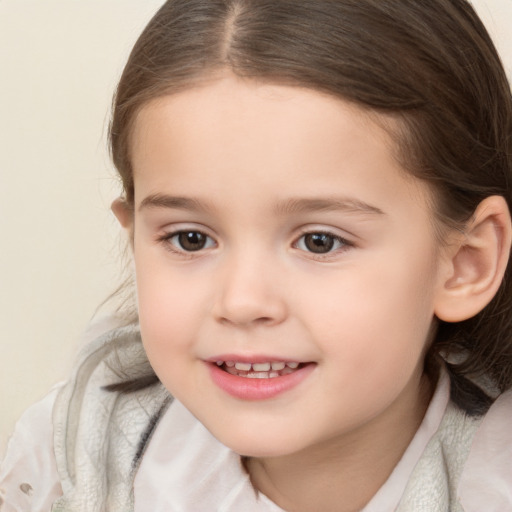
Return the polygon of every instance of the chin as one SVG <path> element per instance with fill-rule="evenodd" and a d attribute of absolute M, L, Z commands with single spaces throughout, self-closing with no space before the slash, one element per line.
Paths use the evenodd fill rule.
<path fill-rule="evenodd" d="M 289 439 L 284 440 L 281 438 L 274 436 L 270 438 L 262 436 L 259 434 L 239 436 L 226 434 L 223 436 L 216 436 L 214 432 L 214 436 L 221 442 L 237 454 L 246 457 L 260 458 L 284 456 L 298 451 L 302 448 L 298 446 L 293 446 Z"/>

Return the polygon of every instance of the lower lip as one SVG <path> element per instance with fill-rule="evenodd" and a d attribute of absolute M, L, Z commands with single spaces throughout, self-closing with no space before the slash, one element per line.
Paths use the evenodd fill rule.
<path fill-rule="evenodd" d="M 275 397 L 292 389 L 297 386 L 310 375 L 316 365 L 314 364 L 308 364 L 287 375 L 271 378 L 262 379 L 242 377 L 230 374 L 223 370 L 215 364 L 208 363 L 213 382 L 220 388 L 231 396 L 244 400 L 265 400 Z"/>

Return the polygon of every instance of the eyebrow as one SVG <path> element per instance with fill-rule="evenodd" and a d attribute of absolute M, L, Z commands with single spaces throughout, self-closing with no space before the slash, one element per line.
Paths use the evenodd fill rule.
<path fill-rule="evenodd" d="M 343 197 L 328 197 L 326 198 L 292 198 L 276 205 L 275 209 L 275 213 L 279 215 L 326 211 L 342 211 L 350 213 L 362 213 L 376 215 L 384 215 L 384 212 L 379 208 L 362 201 L 353 198 Z M 202 212 L 210 212 L 215 209 L 209 204 L 194 198 L 176 196 L 172 196 L 164 194 L 153 194 L 146 197 L 141 203 L 139 207 L 139 211 L 145 209 L 156 209 L 160 208 L 184 210 Z"/>
<path fill-rule="evenodd" d="M 145 209 L 153 209 L 162 208 L 184 210 L 206 212 L 213 210 L 213 208 L 208 204 L 193 198 L 176 196 L 172 196 L 164 194 L 152 194 L 143 199 L 139 207 L 139 211 Z"/>
<path fill-rule="evenodd" d="M 356 199 L 347 197 L 329 197 L 325 198 L 292 198 L 277 206 L 276 211 L 277 214 L 286 214 L 331 211 L 342 211 L 350 213 L 365 213 L 375 215 L 384 215 L 383 211 L 377 207 Z"/>

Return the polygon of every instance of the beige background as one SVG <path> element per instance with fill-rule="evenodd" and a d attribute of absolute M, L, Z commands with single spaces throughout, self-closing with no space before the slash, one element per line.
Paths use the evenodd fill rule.
<path fill-rule="evenodd" d="M 0 0 L 0 323 L 2 327 L 0 361 L 0 454 L 16 419 L 27 406 L 42 396 L 54 383 L 65 378 L 76 350 L 79 335 L 99 304 L 115 287 L 119 279 L 119 231 L 109 211 L 109 205 L 119 189 L 106 152 L 105 131 L 112 92 L 131 46 L 145 23 L 164 0 Z M 512 67 L 512 0 L 476 0 L 475 5 L 494 36 L 511 76 Z"/>

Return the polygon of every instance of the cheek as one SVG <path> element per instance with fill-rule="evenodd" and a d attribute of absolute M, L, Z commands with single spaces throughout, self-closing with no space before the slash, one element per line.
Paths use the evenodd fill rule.
<path fill-rule="evenodd" d="M 153 365 L 157 359 L 164 358 L 168 361 L 172 361 L 174 356 L 187 350 L 192 342 L 194 327 L 198 325 L 198 317 L 201 312 L 200 304 L 196 289 L 189 284 L 180 282 L 185 278 L 177 273 L 170 273 L 166 266 L 147 258 L 145 253 L 136 254 L 136 273 L 137 295 L 140 328 L 144 346 Z"/>
<path fill-rule="evenodd" d="M 173 396 L 182 399 L 183 390 L 197 390 L 201 387 L 197 380 L 197 375 L 191 369 L 198 364 L 194 350 L 195 328 L 198 324 L 197 303 L 189 288 L 183 288 L 175 286 L 154 267 L 150 269 L 146 268 L 137 272 L 137 287 L 140 330 L 144 348 L 150 363 L 160 380 Z"/>
<path fill-rule="evenodd" d="M 317 329 L 319 343 L 323 343 L 329 357 L 336 359 L 337 363 L 358 371 L 371 366 L 376 374 L 388 374 L 392 371 L 410 371 L 421 358 L 433 319 L 433 299 L 435 276 L 431 258 L 423 253 L 420 257 L 411 250 L 412 254 L 396 254 L 382 255 L 372 263 L 364 260 L 326 285 L 322 293 L 314 293 L 308 302 L 315 311 L 309 317 Z"/>

